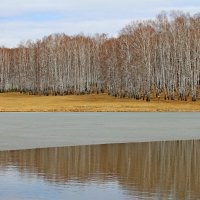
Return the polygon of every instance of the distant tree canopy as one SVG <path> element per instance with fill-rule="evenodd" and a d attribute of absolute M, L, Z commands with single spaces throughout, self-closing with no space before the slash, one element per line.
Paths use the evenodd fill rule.
<path fill-rule="evenodd" d="M 51 35 L 35 42 L 28 41 L 24 44 L 12 49 L 4 48 L 0 48 L 0 92 L 11 91 L 29 92 L 33 94 L 54 95 L 79 94 L 106 92 L 111 95 L 118 97 L 126 97 L 138 99 L 142 98 L 149 101 L 154 93 L 158 98 L 162 93 L 166 99 L 172 100 L 176 97 L 181 100 L 186 100 L 190 96 L 194 102 L 197 100 L 200 81 L 200 14 L 191 15 L 180 12 L 172 12 L 169 16 L 163 12 L 157 16 L 156 20 L 137 21 L 131 23 L 121 30 L 118 38 L 108 38 L 106 34 L 98 35 L 91 37 L 82 35 L 72 36 L 68 36 L 64 34 L 59 34 Z"/>

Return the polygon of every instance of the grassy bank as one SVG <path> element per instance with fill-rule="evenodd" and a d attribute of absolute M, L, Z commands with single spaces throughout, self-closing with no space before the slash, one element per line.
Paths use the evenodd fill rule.
<path fill-rule="evenodd" d="M 78 95 L 58 96 L 36 96 L 17 93 L 0 93 L 0 111 L 4 112 L 8 111 L 9 112 L 15 111 L 24 112 L 35 112 L 44 111 L 50 112 L 54 111 L 57 112 L 61 111 L 66 112 L 102 112 L 118 112 L 122 111 L 127 112 L 154 112 L 158 111 L 162 112 L 169 111 L 200 111 L 200 101 L 195 102 L 189 101 L 180 101 L 176 100 L 172 101 L 162 100 L 152 99 L 151 103 L 142 100 L 122 99 L 109 96 L 107 94 L 103 94 L 95 95 L 97 94 L 84 95 L 76 96 Z"/>

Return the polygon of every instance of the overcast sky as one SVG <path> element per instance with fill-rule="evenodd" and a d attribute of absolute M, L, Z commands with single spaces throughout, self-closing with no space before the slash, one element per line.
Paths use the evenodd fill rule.
<path fill-rule="evenodd" d="M 107 33 L 111 35 L 115 35 L 128 23 L 133 20 L 153 18 L 160 12 L 164 10 L 168 12 L 172 10 L 181 10 L 193 14 L 200 11 L 200 0 L 0 0 L 0 46 L 4 45 L 8 47 L 14 47 L 22 41 L 25 41 L 29 39 L 34 40 L 39 39 L 46 35 L 54 33 L 64 33 L 71 35 L 81 33 L 87 34 L 102 33 Z"/>

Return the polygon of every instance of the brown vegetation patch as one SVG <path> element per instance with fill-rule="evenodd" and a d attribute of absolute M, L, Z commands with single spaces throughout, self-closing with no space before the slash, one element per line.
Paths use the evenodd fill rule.
<path fill-rule="evenodd" d="M 147 102 L 142 100 L 136 100 L 125 98 L 117 98 L 103 94 L 95 95 L 97 94 L 83 95 L 78 95 L 56 96 L 45 96 L 29 95 L 17 93 L 0 93 L 0 111 L 5 112 L 67 112 L 164 112 L 168 111 L 172 112 L 187 111 L 200 111 L 200 101 L 195 102 L 189 101 L 180 101 L 176 100 L 170 101 L 161 99 L 159 103 L 155 97 L 151 102 Z"/>

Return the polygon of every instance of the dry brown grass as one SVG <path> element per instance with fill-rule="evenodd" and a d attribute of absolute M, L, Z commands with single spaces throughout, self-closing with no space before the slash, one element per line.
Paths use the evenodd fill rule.
<path fill-rule="evenodd" d="M 109 96 L 106 94 L 101 94 L 97 95 L 95 94 L 76 96 L 78 95 L 58 96 L 36 96 L 17 93 L 0 93 L 0 111 L 4 112 L 43 112 L 41 111 L 48 112 L 95 112 L 149 112 L 182 111 L 200 111 L 200 101 L 195 102 L 187 101 L 177 101 L 179 100 L 170 101 L 160 100 L 159 103 L 157 99 L 153 99 L 150 103 L 142 100 L 122 99 Z"/>

